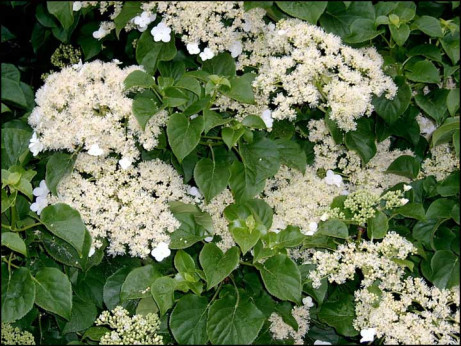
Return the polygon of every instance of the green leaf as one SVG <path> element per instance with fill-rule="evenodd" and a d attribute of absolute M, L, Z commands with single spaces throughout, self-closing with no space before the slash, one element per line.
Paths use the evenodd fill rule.
<path fill-rule="evenodd" d="M 208 305 L 208 300 L 204 297 L 189 294 L 184 296 L 179 300 L 171 313 L 169 323 L 171 331 L 176 341 L 180 344 L 196 345 L 205 344 L 208 342 L 208 336 L 206 332 L 206 328 Z"/>
<path fill-rule="evenodd" d="M 297 265 L 290 258 L 283 254 L 279 254 L 269 258 L 262 264 L 257 264 L 257 267 L 260 273 L 266 288 L 270 294 L 282 300 L 290 300 L 300 305 L 302 288 L 301 281 L 301 276 Z"/>
<path fill-rule="evenodd" d="M 376 153 L 376 147 L 374 135 L 373 124 L 372 119 L 366 118 L 362 118 L 357 121 L 357 129 L 354 131 L 347 132 L 345 136 L 345 143 L 347 148 L 356 152 L 361 157 L 362 161 L 366 164 Z"/>
<path fill-rule="evenodd" d="M 251 73 L 246 73 L 244 75 L 230 79 L 231 86 L 230 90 L 223 93 L 227 96 L 235 100 L 244 103 L 251 104 L 255 103 L 253 90 L 252 83 L 256 76 L 255 74 Z"/>
<path fill-rule="evenodd" d="M 60 181 L 66 176 L 71 173 L 77 157 L 69 154 L 57 152 L 52 155 L 48 161 L 46 165 L 46 185 L 54 195 L 57 195 L 57 187 Z"/>
<path fill-rule="evenodd" d="M 214 287 L 227 277 L 234 270 L 238 267 L 240 250 L 235 246 L 231 248 L 224 254 L 218 246 L 213 243 L 206 243 L 202 249 L 199 256 L 200 263 L 204 271 L 206 278 L 208 290 Z"/>
<path fill-rule="evenodd" d="M 29 129 L 13 128 L 1 128 L 1 167 L 7 169 L 11 166 L 15 165 L 24 161 L 25 156 L 29 151 L 28 147 L 29 143 L 32 133 Z M 3 87 L 3 81 L 2 84 Z"/>
<path fill-rule="evenodd" d="M 406 72 L 406 77 L 411 80 L 415 82 L 430 83 L 440 83 L 440 75 L 438 70 L 432 62 L 425 60 L 423 61 L 419 61 L 409 68 L 407 74 Z"/>
<path fill-rule="evenodd" d="M 174 260 L 174 265 L 176 269 L 179 273 L 190 272 L 194 272 L 195 270 L 195 263 L 192 257 L 186 252 L 182 250 L 178 250 L 176 254 Z"/>
<path fill-rule="evenodd" d="M 173 306 L 174 302 L 173 296 L 176 285 L 175 279 L 165 276 L 156 279 L 151 286 L 151 293 L 156 303 L 159 308 L 161 316 L 165 314 L 167 310 Z"/>
<path fill-rule="evenodd" d="M 456 155 L 458 158 L 459 161 L 460 155 L 460 132 L 455 132 L 453 135 L 453 144 L 455 151 Z"/>
<path fill-rule="evenodd" d="M 396 209 L 394 209 L 394 213 L 402 215 L 406 217 L 411 218 L 418 220 L 424 220 L 426 216 L 425 215 L 425 211 L 423 206 L 419 203 L 408 203 L 403 206 Z"/>
<path fill-rule="evenodd" d="M 276 239 L 277 244 L 275 246 L 276 248 L 280 248 L 295 247 L 301 244 L 305 237 L 300 231 L 299 227 L 288 226 L 286 229 L 281 231 L 277 234 Z"/>
<path fill-rule="evenodd" d="M 63 27 L 65 29 L 69 29 L 72 25 L 74 21 L 73 10 L 73 6 L 71 1 L 47 1 L 47 8 L 50 14 L 51 14 L 57 18 Z"/>
<path fill-rule="evenodd" d="M 410 57 L 420 55 L 430 59 L 441 63 L 442 62 L 442 58 L 440 48 L 434 45 L 428 44 L 420 44 L 410 49 L 407 54 Z"/>
<path fill-rule="evenodd" d="M 460 58 L 460 37 L 459 30 L 454 31 L 456 32 L 451 32 L 445 35 L 440 41 L 444 50 L 453 63 L 453 66 L 457 64 Z"/>
<path fill-rule="evenodd" d="M 167 130 L 168 140 L 173 152 L 180 162 L 197 146 L 200 140 L 200 136 L 204 128 L 204 121 L 202 115 L 192 120 L 188 119 L 182 114 L 177 113 L 170 116 L 167 125 Z"/>
<path fill-rule="evenodd" d="M 72 290 L 71 283 L 66 275 L 59 270 L 55 268 L 46 267 L 41 269 L 35 276 L 36 282 L 36 292 L 35 303 L 42 308 L 58 315 L 68 320 L 70 319 L 72 307 Z"/>
<path fill-rule="evenodd" d="M 82 341 L 86 338 L 91 339 L 89 340 L 97 341 L 99 342 L 102 337 L 107 333 L 109 333 L 112 331 L 111 330 L 105 327 L 90 327 L 90 328 L 86 330 L 82 337 Z"/>
<path fill-rule="evenodd" d="M 397 44 L 399 46 L 403 46 L 404 44 L 407 40 L 410 34 L 410 27 L 406 24 L 400 24 L 397 28 L 397 26 L 391 23 L 390 25 L 389 23 L 389 27 L 391 34 L 392 37 Z"/>
<path fill-rule="evenodd" d="M 448 93 L 448 90 L 442 89 L 437 89 L 432 91 L 426 95 L 419 94 L 415 96 L 415 101 L 418 106 L 428 115 L 433 118 L 436 122 L 440 123 L 443 119 L 447 110 L 447 106 L 446 101 Z"/>
<path fill-rule="evenodd" d="M 223 191 L 226 187 L 228 183 L 230 176 L 230 172 L 227 164 L 223 163 L 218 163 L 208 158 L 202 158 L 196 165 L 194 171 L 194 178 L 196 183 L 200 190 L 203 194 L 207 202 L 211 201 L 214 197 Z"/>
<path fill-rule="evenodd" d="M 275 143 L 277 146 L 279 152 L 280 158 L 281 163 L 291 168 L 294 168 L 304 174 L 307 165 L 307 161 L 305 151 L 301 148 L 299 144 L 295 142 L 288 139 L 276 139 Z"/>
<path fill-rule="evenodd" d="M 225 52 L 218 55 L 211 59 L 204 62 L 201 70 L 208 72 L 212 75 L 216 75 L 230 77 L 234 77 L 236 74 L 236 68 L 234 60 L 229 53 Z"/>
<path fill-rule="evenodd" d="M 452 117 L 454 117 L 459 109 L 460 105 L 460 91 L 459 87 L 454 89 L 450 90 L 447 96 L 447 106 L 449 113 Z"/>
<path fill-rule="evenodd" d="M 229 119 L 223 119 L 221 115 L 217 112 L 205 109 L 203 112 L 204 120 L 204 133 L 206 133 L 213 128 L 217 126 L 223 125 L 229 122 L 231 120 Z"/>
<path fill-rule="evenodd" d="M 136 60 L 138 64 L 143 65 L 146 71 L 147 72 L 153 75 L 157 68 L 157 63 L 160 61 L 167 61 L 171 60 L 176 56 L 177 52 L 175 45 L 175 40 L 171 40 L 167 43 L 161 42 L 154 42 L 151 34 L 149 29 L 142 33 L 142 34 L 138 40 L 136 48 Z"/>
<path fill-rule="evenodd" d="M 208 316 L 207 333 L 212 344 L 231 344 L 236 345 L 247 344 L 251 344 L 256 338 L 263 325 L 265 318 L 264 314 L 248 299 L 237 299 L 234 295 L 228 294 L 223 298 L 216 301 L 211 305 Z"/>
<path fill-rule="evenodd" d="M 408 155 L 401 155 L 390 164 L 385 173 L 390 173 L 406 177 L 410 179 L 416 179 L 418 175 L 420 168 L 420 164 L 416 158 Z"/>
<path fill-rule="evenodd" d="M 316 25 L 318 20 L 326 9 L 328 2 L 326 1 L 305 2 L 303 1 L 276 1 L 277 6 L 291 16 L 305 20 L 311 24 Z"/>
<path fill-rule="evenodd" d="M 451 117 L 446 119 L 443 125 L 442 125 L 433 132 L 431 140 L 432 142 L 432 146 L 436 146 L 440 144 L 450 142 L 455 132 L 459 133 L 460 129 L 460 125 L 459 116 L 455 117 Z"/>
<path fill-rule="evenodd" d="M 420 30 L 426 34 L 432 37 L 443 37 L 442 28 L 439 20 L 433 17 L 429 16 L 422 16 L 420 17 L 414 21 L 414 25 Z"/>
<path fill-rule="evenodd" d="M 325 235 L 329 236 L 344 239 L 348 239 L 349 235 L 348 229 L 345 223 L 339 220 L 334 219 L 330 219 L 325 222 L 322 222 L 319 227 L 318 233 L 321 235 Z"/>
<path fill-rule="evenodd" d="M 242 136 L 245 132 L 245 128 L 240 128 L 235 130 L 229 127 L 226 127 L 222 129 L 222 137 L 223 141 L 227 146 L 229 149 L 233 149 L 232 148 Z"/>
<path fill-rule="evenodd" d="M 133 100 L 132 107 L 133 113 L 143 131 L 144 131 L 146 126 L 149 121 L 159 110 L 157 103 L 153 100 L 145 97 L 137 97 Z"/>
<path fill-rule="evenodd" d="M 17 233 L 9 232 L 5 232 L 1 234 L 1 245 L 7 247 L 12 250 L 22 254 L 27 257 L 27 251 L 26 246 L 24 241 Z M 3 192 L 5 190 L 2 190 L 2 194 Z"/>
<path fill-rule="evenodd" d="M 62 332 L 64 334 L 81 331 L 86 329 L 92 326 L 97 317 L 98 313 L 96 306 L 92 302 L 84 301 L 74 295 L 72 303 L 72 311 L 70 320 L 66 323 Z"/>
<path fill-rule="evenodd" d="M 155 81 L 153 77 L 147 73 L 143 71 L 139 70 L 136 70 L 132 72 L 125 78 L 124 82 L 125 90 L 129 89 L 133 87 L 144 88 L 150 88 L 154 86 L 155 85 Z M 130 3 L 126 3 L 125 5 L 129 4 Z"/>
<path fill-rule="evenodd" d="M 121 305 L 121 301 L 120 296 L 121 288 L 127 276 L 131 271 L 131 267 L 124 267 L 117 270 L 117 271 L 107 278 L 107 280 L 103 288 L 103 297 L 104 303 L 109 310 L 114 309 L 117 305 Z"/>
<path fill-rule="evenodd" d="M 43 209 L 40 217 L 42 222 L 47 228 L 51 232 L 72 245 L 80 255 L 82 253 L 85 234 L 85 227 L 78 211 L 63 203 L 56 203 L 58 204 L 51 205 Z"/>
<path fill-rule="evenodd" d="M 170 236 L 171 241 L 169 245 L 170 249 L 180 249 L 187 248 L 191 246 L 197 242 L 202 240 L 206 237 L 205 228 L 197 222 L 195 217 L 191 214 L 175 214 L 176 219 L 177 219 L 181 222 L 181 226 L 173 232 Z"/>
<path fill-rule="evenodd" d="M 437 191 L 441 196 L 445 197 L 452 196 L 456 195 L 460 193 L 460 183 L 459 185 L 460 177 L 460 171 L 456 171 L 452 173 L 441 182 L 437 184 Z"/>
<path fill-rule="evenodd" d="M 194 78 L 187 76 L 183 76 L 175 83 L 175 87 L 185 89 L 190 91 L 194 93 L 198 96 L 201 96 L 201 93 L 202 89 L 199 82 Z"/>
<path fill-rule="evenodd" d="M 460 268 L 459 257 L 454 254 L 453 252 L 445 250 L 440 250 L 435 252 L 435 253 L 431 260 L 432 277 L 431 277 L 433 284 L 437 287 L 441 289 L 450 288 L 454 286 L 459 285 L 460 273 Z"/>
<path fill-rule="evenodd" d="M 367 235 L 371 240 L 376 239 L 382 239 L 386 234 L 389 228 L 388 219 L 386 215 L 382 212 L 378 210 L 376 214 L 373 218 L 369 218 L 367 222 Z"/>
<path fill-rule="evenodd" d="M 329 298 L 328 300 L 323 303 L 318 314 L 319 320 L 335 328 L 338 333 L 347 336 L 354 336 L 359 333 L 353 328 L 353 321 L 355 318 L 355 307 L 354 296 L 351 294 L 339 294 L 337 289 Z"/>
<path fill-rule="evenodd" d="M 374 20 L 365 18 L 359 18 L 354 21 L 350 27 L 350 34 L 343 38 L 345 42 L 350 43 L 358 43 L 371 40 L 372 39 L 384 32 L 384 29 L 376 30 Z"/>
<path fill-rule="evenodd" d="M 410 103 L 411 96 L 411 90 L 403 77 L 398 76 L 395 80 L 396 85 L 398 86 L 398 90 L 396 95 L 393 100 L 389 100 L 383 95 L 379 97 L 375 97 L 373 100 L 373 104 L 377 113 L 381 117 L 389 124 L 394 123 L 407 109 Z"/>
<path fill-rule="evenodd" d="M 246 254 L 257 242 L 261 236 L 261 232 L 266 232 L 265 226 L 259 223 L 256 228 L 250 229 L 247 225 L 244 220 L 238 219 L 232 221 L 229 226 L 229 230 L 235 242 L 238 244 L 242 251 L 242 254 Z M 252 217 L 254 223 L 254 218 Z"/>
<path fill-rule="evenodd" d="M 149 264 L 145 266 L 133 269 L 126 277 L 124 282 L 121 287 L 120 294 L 121 301 L 125 301 L 129 299 L 145 298 L 149 296 L 149 291 L 154 281 L 161 276 L 158 270 L 154 266 Z"/>
<path fill-rule="evenodd" d="M 429 219 L 434 218 L 432 219 L 447 218 L 451 218 L 451 212 L 455 203 L 455 201 L 450 199 L 444 198 L 440 198 L 431 203 L 429 207 L 426 212 L 426 217 Z"/>
<path fill-rule="evenodd" d="M 2 267 L 1 298 L 1 313 L 2 323 L 7 323 L 15 321 L 23 317 L 32 309 L 35 299 L 36 288 L 31 276 L 29 269 L 22 267 L 15 270 L 9 278 L 7 269 Z"/>
<path fill-rule="evenodd" d="M 239 161 L 235 160 L 230 167 L 231 175 L 229 182 L 234 198 L 238 202 L 245 201 L 252 198 L 259 193 L 264 189 L 265 182 L 266 181 L 262 180 L 258 182 L 254 180 L 255 178 L 253 172 Z"/>
<path fill-rule="evenodd" d="M 1 67 L 2 71 L 1 78 L 1 86 L 2 102 L 7 101 L 11 102 L 20 107 L 26 109 L 31 108 L 26 93 L 26 87 L 24 87 L 25 84 L 20 81 L 20 74 L 18 69 L 14 65 L 10 64 L 3 64 L 2 62 Z"/>
<path fill-rule="evenodd" d="M 150 313 L 156 313 L 159 311 L 157 305 L 152 297 L 146 297 L 148 298 L 144 298 L 140 299 L 138 304 L 136 308 L 136 314 L 140 315 L 145 316 Z M 130 301 L 133 302 L 135 301 Z"/>
<path fill-rule="evenodd" d="M 126 25 L 130 20 L 142 12 L 141 5 L 142 4 L 138 1 L 132 1 L 128 2 L 125 2 L 120 12 L 114 20 L 117 38 L 119 38 L 119 35 L 121 31 Z"/>
<path fill-rule="evenodd" d="M 249 144 L 240 145 L 240 153 L 243 163 L 247 169 L 253 182 L 257 183 L 276 174 L 280 166 L 280 156 L 275 142 L 265 137 L 262 137 Z"/>

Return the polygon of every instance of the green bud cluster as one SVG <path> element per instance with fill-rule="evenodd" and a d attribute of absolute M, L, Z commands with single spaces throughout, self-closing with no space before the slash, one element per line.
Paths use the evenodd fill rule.
<path fill-rule="evenodd" d="M 354 221 L 361 225 L 366 223 L 367 219 L 375 217 L 375 205 L 379 202 L 379 197 L 365 190 L 359 190 L 348 195 L 344 203 L 345 208 L 350 209 L 353 214 L 352 219 Z"/>
<path fill-rule="evenodd" d="M 8 323 L 1 323 L 1 344 L 6 345 L 35 345 L 35 341 L 33 335 L 27 331 L 23 331 L 17 327 L 13 327 Z"/>
<path fill-rule="evenodd" d="M 150 313 L 145 316 L 137 315 L 130 317 L 128 311 L 120 306 L 118 306 L 110 312 L 105 310 L 96 321 L 96 325 L 106 325 L 113 329 L 111 332 L 107 332 L 100 340 L 100 345 L 119 345 L 140 344 L 159 345 L 163 344 L 163 337 L 156 334 L 160 326 L 160 321 L 157 314 Z"/>
<path fill-rule="evenodd" d="M 51 57 L 51 63 L 55 66 L 59 68 L 63 68 L 67 66 L 76 64 L 80 61 L 81 57 L 81 53 L 79 49 L 75 49 L 72 45 L 67 45 L 61 44 L 54 52 Z"/>

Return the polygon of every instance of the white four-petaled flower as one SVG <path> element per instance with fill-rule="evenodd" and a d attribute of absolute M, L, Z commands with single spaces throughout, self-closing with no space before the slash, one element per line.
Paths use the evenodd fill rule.
<path fill-rule="evenodd" d="M 157 246 L 158 247 L 154 248 L 151 252 L 151 255 L 154 257 L 157 262 L 160 262 L 171 254 L 171 250 L 169 249 L 168 244 L 164 242 L 160 242 Z"/>
<path fill-rule="evenodd" d="M 50 191 L 47 186 L 45 180 L 42 180 L 39 185 L 39 187 L 35 188 L 33 191 L 33 195 L 37 197 L 46 197 L 49 193 Z"/>
<path fill-rule="evenodd" d="M 310 308 L 314 306 L 312 298 L 309 296 L 306 297 L 302 299 L 303 305 L 304 305 Z"/>
<path fill-rule="evenodd" d="M 376 334 L 376 329 L 374 328 L 368 328 L 370 329 L 365 329 L 360 332 L 360 333 L 362 337 L 360 341 L 361 343 L 364 342 L 371 342 L 373 341 Z"/>
<path fill-rule="evenodd" d="M 149 12 L 144 11 L 139 15 L 133 18 L 132 21 L 136 26 L 137 24 L 138 29 L 140 32 L 144 32 L 147 28 L 149 24 L 153 22 L 156 18 L 156 14 L 153 14 Z"/>
<path fill-rule="evenodd" d="M 124 157 L 120 160 L 119 159 L 119 163 L 122 169 L 125 170 L 129 168 L 132 164 L 132 160 L 130 158 Z"/>
<path fill-rule="evenodd" d="M 242 52 L 243 51 L 243 47 L 241 41 L 234 41 L 229 48 L 229 50 L 231 54 L 232 57 L 235 58 L 239 56 Z"/>
<path fill-rule="evenodd" d="M 200 52 L 199 44 L 197 42 L 193 42 L 186 45 L 186 47 L 189 53 L 189 54 L 193 55 L 201 53 Z"/>
<path fill-rule="evenodd" d="M 320 340 L 315 340 L 314 345 L 332 345 L 331 343 L 326 341 Z"/>
<path fill-rule="evenodd" d="M 42 210 L 46 207 L 48 206 L 48 201 L 46 196 L 41 196 L 36 198 L 35 202 L 30 205 L 30 210 L 34 211 L 35 212 L 39 215 L 40 215 Z"/>
<path fill-rule="evenodd" d="M 271 110 L 267 109 L 263 111 L 261 118 L 264 122 L 267 128 L 272 128 L 273 124 L 273 121 L 272 114 Z"/>
<path fill-rule="evenodd" d="M 100 26 L 98 30 L 92 33 L 94 38 L 99 40 L 103 38 L 109 34 L 110 32 L 111 31 L 106 29 L 102 26 Z"/>
<path fill-rule="evenodd" d="M 331 170 L 328 170 L 325 178 L 324 179 L 327 185 L 335 185 L 338 187 L 340 187 L 342 182 L 342 178 L 340 175 L 336 174 Z"/>
<path fill-rule="evenodd" d="M 410 185 L 406 185 L 406 183 L 403 187 L 404 191 L 408 191 L 412 189 L 412 186 Z"/>
<path fill-rule="evenodd" d="M 402 206 L 408 203 L 410 201 L 408 199 L 404 198 L 400 199 L 400 201 Z"/>
<path fill-rule="evenodd" d="M 38 138 L 36 133 L 34 132 L 30 140 L 29 146 L 28 146 L 34 157 L 38 155 L 38 153 L 42 151 L 44 149 L 44 145 L 42 144 Z"/>
<path fill-rule="evenodd" d="M 82 7 L 82 2 L 80 1 L 74 1 L 73 4 L 73 11 L 79 11 Z"/>
<path fill-rule="evenodd" d="M 98 144 L 92 144 L 89 149 L 88 152 L 89 155 L 94 156 L 99 156 L 104 154 L 104 150 L 100 148 Z"/>
<path fill-rule="evenodd" d="M 202 196 L 198 189 L 195 187 L 190 187 L 188 190 L 188 194 L 197 198 L 201 198 Z"/>
<path fill-rule="evenodd" d="M 204 61 L 211 59 L 215 56 L 214 55 L 213 51 L 209 48 L 208 47 L 204 49 L 202 53 L 199 54 L 200 58 Z"/>
<path fill-rule="evenodd" d="M 154 38 L 154 41 L 157 42 L 161 41 L 164 42 L 169 42 L 171 39 L 171 28 L 170 28 L 163 22 L 161 22 L 151 30 L 151 33 Z"/>

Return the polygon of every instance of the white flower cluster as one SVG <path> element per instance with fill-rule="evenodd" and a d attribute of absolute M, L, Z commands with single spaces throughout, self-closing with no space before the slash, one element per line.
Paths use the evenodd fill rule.
<path fill-rule="evenodd" d="M 358 154 L 353 151 L 347 149 L 344 145 L 335 143 L 326 126 L 324 120 L 311 120 L 308 125 L 309 133 L 309 140 L 314 143 L 315 162 L 314 166 L 318 169 L 331 170 L 337 169 L 341 170 L 343 176 L 347 177 L 350 189 L 353 190 L 358 188 L 365 189 L 371 192 L 379 195 L 385 190 L 401 182 L 409 183 L 408 178 L 386 172 L 391 163 L 400 156 L 404 155 L 415 156 L 411 150 L 390 149 L 391 141 L 387 139 L 377 144 L 377 151 L 374 157 L 367 163 L 363 164 Z"/>
<path fill-rule="evenodd" d="M 169 209 L 168 202 L 175 201 L 191 202 L 191 198 L 186 195 L 186 187 L 173 167 L 158 160 L 147 161 L 139 163 L 137 167 L 131 167 L 126 170 L 117 169 L 117 160 L 113 158 L 104 159 L 80 153 L 75 164 L 74 172 L 62 180 L 58 186 L 58 197 L 51 197 L 51 203 L 61 202 L 66 203 L 79 211 L 93 239 L 96 249 L 102 245 L 100 239 L 105 238 L 109 240 L 108 254 L 113 255 L 126 254 L 128 245 L 129 254 L 134 257 L 147 257 L 153 248 L 157 251 L 152 254 L 159 261 L 170 254 L 165 253 L 164 245 L 169 244 L 169 234 L 179 227 L 180 223 L 175 218 Z"/>
<path fill-rule="evenodd" d="M 335 121 L 341 129 L 348 131 L 356 129 L 355 119 L 371 115 L 373 108 L 371 102 L 373 95 L 384 95 L 388 98 L 394 98 L 397 88 L 391 78 L 385 75 L 382 70 L 383 59 L 374 48 L 355 49 L 342 44 L 339 37 L 327 33 L 322 29 L 297 19 L 279 20 L 275 26 L 268 24 L 265 33 L 254 40 L 247 40 L 242 50 L 252 52 L 247 57 L 243 54 L 239 61 L 239 67 L 251 66 L 259 68 L 258 75 L 253 83 L 255 94 L 256 106 L 247 107 L 249 113 L 260 114 L 266 109 L 272 109 L 272 119 L 295 119 L 297 107 L 306 104 L 312 108 L 329 109 L 331 119 Z M 222 106 L 234 107 L 235 103 L 225 99 Z"/>
<path fill-rule="evenodd" d="M 199 206 L 202 211 L 209 213 L 212 219 L 214 230 L 214 234 L 219 235 L 222 239 L 215 244 L 224 252 L 230 248 L 235 245 L 235 243 L 228 229 L 228 220 L 224 217 L 223 212 L 226 207 L 231 204 L 234 203 L 234 199 L 229 189 L 225 188 L 220 194 L 216 196 L 208 203 L 204 200 Z"/>
<path fill-rule="evenodd" d="M 273 224 L 270 231 L 282 230 L 289 225 L 298 226 L 305 235 L 312 235 L 316 232 L 318 223 L 321 219 L 323 212 L 328 208 L 334 197 L 340 194 L 344 187 L 342 183 L 336 184 L 330 184 L 324 179 L 317 177 L 316 172 L 312 167 L 308 166 L 306 168 L 305 174 L 282 165 L 279 171 L 273 178 L 267 180 L 265 188 L 263 192 L 263 199 L 274 209 Z"/>
<path fill-rule="evenodd" d="M 290 338 L 294 340 L 294 345 L 299 345 L 304 344 L 303 339 L 309 328 L 310 316 L 309 311 L 314 305 L 310 296 L 303 298 L 303 306 L 296 306 L 292 309 L 291 313 L 293 317 L 296 321 L 298 325 L 298 329 L 296 330 L 292 327 L 284 322 L 281 316 L 275 312 L 271 314 L 268 320 L 271 323 L 270 328 L 273 338 L 278 340 L 282 340 Z"/>
<path fill-rule="evenodd" d="M 104 157 L 114 152 L 125 158 L 124 165 L 140 156 L 135 144 L 137 138 L 146 150 L 150 150 L 157 145 L 157 137 L 161 132 L 160 127 L 164 126 L 167 120 L 166 112 L 160 112 L 152 116 L 144 132 L 132 112 L 132 100 L 126 97 L 123 83 L 128 74 L 141 67 L 133 66 L 121 70 L 115 62 L 109 63 L 95 61 L 75 67 L 69 67 L 48 76 L 43 86 L 37 91 L 35 100 L 37 104 L 29 118 L 29 123 L 35 131 L 29 147 L 35 156 L 42 150 L 59 150 L 63 149 L 73 152 L 81 147 L 91 155 Z"/>
<path fill-rule="evenodd" d="M 199 54 L 202 60 L 207 60 L 222 52 L 227 51 L 231 53 L 232 57 L 238 57 L 242 52 L 245 40 L 250 40 L 264 32 L 266 26 L 263 20 L 265 11 L 257 8 L 246 12 L 242 2 L 206 2 L 156 1 L 144 3 L 142 7 L 145 12 L 150 13 L 156 12 L 163 17 L 162 22 L 165 28 L 171 28 L 176 33 L 181 35 L 181 40 L 185 43 L 189 54 Z"/>
<path fill-rule="evenodd" d="M 420 173 L 420 177 L 428 176 L 432 175 L 435 176 L 436 180 L 440 181 L 444 179 L 451 173 L 456 170 L 460 170 L 460 162 L 456 154 L 452 145 L 448 143 L 444 143 L 431 148 L 430 152 L 432 157 L 427 159 L 423 161 L 422 165 L 422 169 Z"/>
<path fill-rule="evenodd" d="M 409 277 L 396 284 L 383 281 L 380 286 L 380 293 L 366 289 L 362 289 L 355 292 L 356 308 L 356 318 L 353 325 L 357 330 L 372 327 L 378 338 L 384 338 L 384 344 L 425 345 L 459 345 L 460 341 L 459 335 L 460 331 L 460 312 L 459 285 L 449 290 L 445 289 L 441 290 L 436 287 L 429 287 L 422 278 Z"/>
<path fill-rule="evenodd" d="M 153 313 L 150 313 L 145 316 L 141 315 L 135 315 L 132 317 L 129 316 L 129 312 L 121 306 L 117 306 L 113 311 L 103 311 L 102 313 L 94 323 L 99 326 L 106 325 L 114 330 L 108 332 L 101 337 L 100 341 L 100 345 L 163 345 L 163 337 L 157 334 L 157 333 L 160 328 L 160 321 L 158 315 Z"/>
<path fill-rule="evenodd" d="M 327 277 L 330 282 L 341 284 L 350 279 L 353 279 L 357 269 L 360 269 L 363 274 L 362 287 L 367 287 L 371 285 L 377 280 L 398 285 L 404 272 L 403 268 L 392 259 L 403 260 L 411 254 L 416 253 L 416 249 L 413 244 L 394 232 L 389 232 L 380 243 L 375 243 L 371 241 L 363 241 L 358 244 L 352 242 L 339 245 L 337 249 L 333 252 L 315 251 L 310 262 L 316 264 L 316 269 L 309 273 L 309 278 L 312 280 L 314 289 L 319 287 L 321 278 Z"/>
<path fill-rule="evenodd" d="M 35 202 L 30 205 L 30 210 L 31 210 L 35 212 L 39 215 L 40 215 L 43 209 L 49 204 L 48 200 L 48 196 L 50 192 L 50 191 L 47 186 L 45 180 L 42 180 L 39 185 L 39 187 L 38 187 L 33 190 L 33 194 L 36 198 Z"/>

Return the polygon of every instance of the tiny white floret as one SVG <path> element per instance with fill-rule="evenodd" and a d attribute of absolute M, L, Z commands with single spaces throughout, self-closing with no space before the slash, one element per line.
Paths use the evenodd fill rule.
<path fill-rule="evenodd" d="M 304 305 L 310 308 L 314 306 L 314 304 L 312 298 L 309 296 L 306 297 L 302 299 L 303 305 Z"/>
<path fill-rule="evenodd" d="M 235 58 L 239 56 L 242 52 L 243 50 L 243 46 L 241 42 L 242 41 L 234 41 L 229 48 L 229 50 L 231 54 L 232 57 Z"/>
<path fill-rule="evenodd" d="M 160 242 L 157 246 L 158 247 L 154 248 L 151 252 L 151 255 L 154 257 L 157 262 L 160 262 L 171 254 L 171 250 L 169 249 L 168 244 L 164 242 Z"/>
<path fill-rule="evenodd" d="M 139 15 L 133 18 L 132 21 L 137 27 L 140 32 L 144 32 L 147 28 L 149 24 L 153 22 L 156 18 L 156 14 L 152 14 L 149 12 L 144 11 Z"/>
<path fill-rule="evenodd" d="M 314 345 L 332 345 L 331 343 L 326 341 L 320 340 L 316 340 L 314 343 Z"/>
<path fill-rule="evenodd" d="M 198 189 L 195 187 L 190 187 L 188 190 L 188 194 L 197 198 L 202 198 L 202 196 Z"/>
<path fill-rule="evenodd" d="M 408 203 L 409 201 L 409 200 L 405 198 L 401 198 L 403 199 L 400 199 L 401 205 L 404 205 Z"/>
<path fill-rule="evenodd" d="M 92 246 L 89 251 L 88 256 L 89 257 L 93 256 L 95 252 L 95 247 Z"/>
<path fill-rule="evenodd" d="M 79 11 L 82 7 L 82 2 L 80 1 L 74 1 L 73 4 L 73 11 Z"/>
<path fill-rule="evenodd" d="M 325 221 L 328 220 L 329 216 L 328 213 L 324 213 L 320 218 L 321 221 Z"/>
<path fill-rule="evenodd" d="M 205 240 L 203 241 L 207 242 L 211 242 L 213 240 L 213 236 L 210 236 L 203 239 Z"/>

